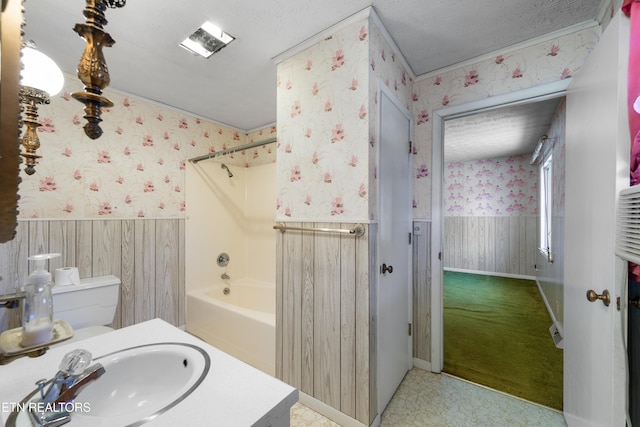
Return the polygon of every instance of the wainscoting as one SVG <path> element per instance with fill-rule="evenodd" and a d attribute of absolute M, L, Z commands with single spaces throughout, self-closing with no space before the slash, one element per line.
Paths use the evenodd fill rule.
<path fill-rule="evenodd" d="M 414 221 L 413 226 L 413 300 L 413 357 L 427 362 L 431 362 L 431 222 L 423 221 Z"/>
<path fill-rule="evenodd" d="M 61 253 L 61 257 L 50 261 L 48 268 L 52 273 L 56 268 L 67 266 L 78 266 L 81 279 L 112 274 L 122 280 L 118 309 L 112 326 L 117 328 L 127 326 L 157 317 L 177 326 L 185 325 L 184 219 L 134 219 L 129 220 L 27 220 L 19 222 L 15 239 L 0 246 L 0 293 L 10 293 L 21 287 L 32 268 L 27 259 L 29 255 L 41 253 Z M 19 310 L 0 310 L 0 331 L 20 325 Z"/>
<path fill-rule="evenodd" d="M 537 252 L 537 216 L 520 216 L 518 217 L 445 217 L 443 234 L 444 244 L 444 267 L 448 268 L 518 275 L 533 276 L 537 275 L 534 268 Z"/>
<path fill-rule="evenodd" d="M 276 301 L 276 376 L 306 394 L 367 425 L 371 424 L 377 414 L 376 355 L 376 292 L 372 281 L 375 277 L 375 261 L 376 225 L 369 224 L 363 237 L 304 231 L 288 231 L 277 234 Z M 354 224 L 315 223 L 287 223 L 299 227 L 351 228 Z"/>

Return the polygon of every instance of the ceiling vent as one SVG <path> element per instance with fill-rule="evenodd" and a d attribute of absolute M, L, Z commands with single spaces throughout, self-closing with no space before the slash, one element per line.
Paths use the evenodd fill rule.
<path fill-rule="evenodd" d="M 182 42 L 181 41 L 180 46 L 193 53 L 201 56 L 205 58 L 208 58 L 223 48 L 236 38 L 224 32 L 220 28 L 208 21 L 200 26 L 197 30 Z"/>

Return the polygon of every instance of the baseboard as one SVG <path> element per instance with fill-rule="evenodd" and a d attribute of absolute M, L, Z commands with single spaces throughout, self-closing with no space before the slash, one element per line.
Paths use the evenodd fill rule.
<path fill-rule="evenodd" d="M 413 357 L 413 366 L 424 370 L 427 371 L 431 372 L 431 362 L 427 361 L 417 358 Z"/>
<path fill-rule="evenodd" d="M 321 401 L 303 392 L 299 391 L 299 403 L 311 409 L 343 427 L 378 427 L 380 423 L 380 419 L 377 415 L 371 426 L 368 426 L 353 418 L 345 414 Z"/>
<path fill-rule="evenodd" d="M 557 330 L 561 338 L 564 337 L 564 334 L 562 326 L 557 320 L 554 313 L 542 288 L 540 283 L 536 278 L 536 284 L 541 295 L 546 308 L 552 320 L 552 324 Z M 562 348 L 561 346 L 558 348 Z"/>
<path fill-rule="evenodd" d="M 443 268 L 444 271 L 447 271 L 465 273 L 483 275 L 502 277 L 509 278 L 531 280 L 536 280 L 536 276 L 514 274 L 498 272 L 481 271 L 477 270 L 471 270 L 455 268 Z"/>

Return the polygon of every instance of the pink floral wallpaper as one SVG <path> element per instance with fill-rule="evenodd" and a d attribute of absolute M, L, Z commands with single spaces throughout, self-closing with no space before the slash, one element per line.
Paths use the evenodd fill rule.
<path fill-rule="evenodd" d="M 538 212 L 538 167 L 530 164 L 531 156 L 513 156 L 504 158 L 448 163 L 444 165 L 443 198 L 444 216 L 536 216 Z"/>
<path fill-rule="evenodd" d="M 301 53 L 287 59 L 278 64 L 277 81 L 278 113 L 278 188 L 277 215 L 279 219 L 359 221 L 375 218 L 376 205 L 375 183 L 377 159 L 377 111 L 378 80 L 388 86 L 409 109 L 412 91 L 412 80 L 392 48 L 388 45 L 379 29 L 368 18 L 359 23 L 348 26 Z"/>
<path fill-rule="evenodd" d="M 51 104 L 39 107 L 39 119 L 43 125 L 39 129 L 41 144 L 39 154 L 43 156 L 36 168 L 36 174 L 29 176 L 23 173 L 19 200 L 20 218 L 52 218 L 71 219 L 110 218 L 154 218 L 185 217 L 185 164 L 189 158 L 258 140 L 274 138 L 276 130 L 274 126 L 247 134 L 219 124 L 209 122 L 170 108 L 107 90 L 104 94 L 116 104 L 103 112 L 103 135 L 95 141 L 85 136 L 82 128 L 84 124 L 82 104 L 71 98 L 70 93 L 81 90 L 82 84 L 71 76 L 66 76 L 65 86 L 62 92 L 51 100 Z M 258 163 L 275 161 L 275 144 L 254 149 L 246 153 L 236 153 L 228 162 L 247 166 Z"/>
<path fill-rule="evenodd" d="M 570 77 L 580 66 L 599 38 L 597 28 L 589 29 L 474 64 L 413 81 L 399 55 L 386 41 L 377 25 L 369 18 L 341 30 L 310 48 L 278 64 L 277 82 L 278 114 L 278 142 L 227 157 L 225 162 L 245 166 L 278 160 L 277 198 L 275 205 L 279 219 L 359 221 L 376 220 L 377 194 L 378 82 L 384 84 L 414 113 L 414 217 L 428 219 L 431 215 L 431 119 L 434 110 Z M 74 77 L 68 77 L 62 93 L 40 108 L 42 159 L 32 176 L 24 175 L 21 187 L 20 218 L 144 218 L 185 217 L 184 168 L 188 158 L 276 135 L 275 126 L 247 134 L 170 108 L 107 90 L 106 94 L 116 105 L 103 113 L 104 136 L 95 141 L 89 140 L 82 131 L 82 105 L 71 98 L 69 94 L 82 88 Z"/>
<path fill-rule="evenodd" d="M 369 217 L 372 221 L 377 219 L 376 214 L 378 208 L 377 179 L 379 128 L 379 84 L 384 84 L 410 113 L 412 105 L 412 96 L 414 80 L 401 61 L 400 55 L 389 44 L 376 24 L 374 20 L 370 20 L 370 56 L 369 61 L 370 83 L 369 87 L 370 93 L 369 101 L 370 105 L 369 148 L 370 170 L 369 193 Z"/>
<path fill-rule="evenodd" d="M 597 27 L 574 33 L 508 54 L 495 56 L 472 65 L 433 75 L 418 80 L 413 86 L 413 111 L 415 119 L 415 137 L 414 166 L 415 170 L 414 193 L 414 217 L 418 219 L 429 219 L 431 215 L 431 171 L 432 121 L 433 111 L 447 107 L 569 78 L 578 70 L 599 39 L 599 31 Z"/>
<path fill-rule="evenodd" d="M 299 220 L 345 218 L 359 219 L 367 218 L 368 204 L 368 152 L 367 148 L 369 120 L 368 63 L 369 38 L 368 25 L 364 22 L 339 32 L 306 50 L 278 64 L 277 73 L 277 116 L 279 143 L 278 149 L 277 194 L 277 215 L 279 219 L 295 218 Z"/>

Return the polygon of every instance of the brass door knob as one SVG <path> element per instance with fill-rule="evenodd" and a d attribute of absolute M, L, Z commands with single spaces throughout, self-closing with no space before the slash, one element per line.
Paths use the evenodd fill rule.
<path fill-rule="evenodd" d="M 631 305 L 637 308 L 638 309 L 640 309 L 640 296 L 635 296 L 634 298 L 629 301 Z"/>
<path fill-rule="evenodd" d="M 588 300 L 591 302 L 594 302 L 598 300 L 601 300 L 605 306 L 609 306 L 611 301 L 609 291 L 605 289 L 602 294 L 598 294 L 594 291 L 592 290 L 588 290 L 586 295 Z"/>
<path fill-rule="evenodd" d="M 384 274 L 388 272 L 388 273 L 392 273 L 393 272 L 393 268 L 391 265 L 387 266 L 384 262 L 381 267 L 381 274 Z"/>

